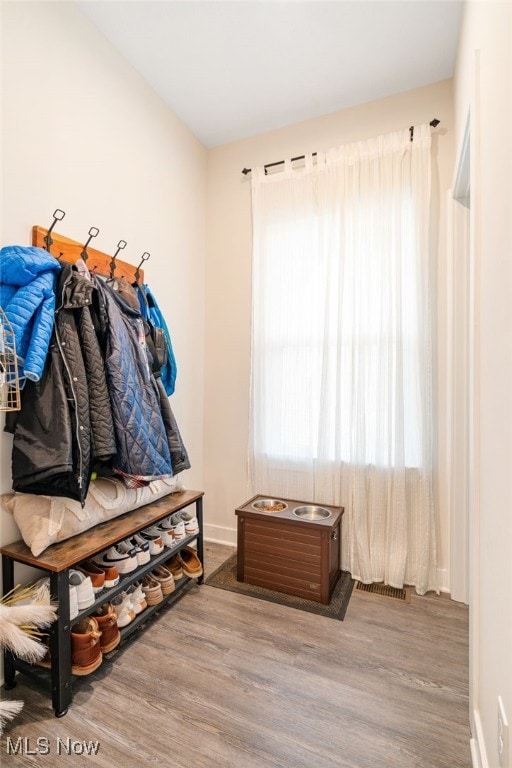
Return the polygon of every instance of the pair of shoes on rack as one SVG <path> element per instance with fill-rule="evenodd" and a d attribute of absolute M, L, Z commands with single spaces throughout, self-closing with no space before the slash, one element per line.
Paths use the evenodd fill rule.
<path fill-rule="evenodd" d="M 97 617 L 87 616 L 72 626 L 70 634 L 71 650 L 71 673 L 78 676 L 83 676 L 93 673 L 101 664 L 103 659 L 100 641 L 102 634 Z M 109 640 L 109 650 L 114 649 L 121 639 L 115 636 L 116 627 L 112 630 L 107 626 L 107 622 L 103 620 L 106 631 L 106 636 Z M 44 658 L 36 663 L 46 668 L 51 668 L 51 659 L 49 643 L 50 638 L 47 634 L 42 640 L 47 647 L 47 652 Z"/>
<path fill-rule="evenodd" d="M 180 579 L 184 575 L 190 578 L 199 578 L 203 573 L 203 569 L 202 564 L 197 554 L 197 552 L 193 547 L 185 546 L 173 557 L 165 563 L 166 567 L 173 572 L 175 579 Z"/>
<path fill-rule="evenodd" d="M 135 584 L 130 587 L 131 591 L 130 597 L 123 593 L 115 598 L 112 602 L 106 602 L 95 611 L 92 615 L 84 617 L 71 628 L 70 638 L 71 646 L 71 673 L 78 676 L 85 676 L 91 674 L 101 665 L 104 654 L 113 650 L 119 645 L 121 638 L 119 627 L 125 626 L 136 616 L 132 609 L 135 603 L 137 612 L 141 612 L 146 605 L 141 586 Z M 39 665 L 49 668 L 51 664 L 49 646 L 49 636 L 45 636 L 45 643 L 48 649 L 46 655 Z"/>
<path fill-rule="evenodd" d="M 149 541 L 139 536 L 136 535 L 121 542 L 116 545 L 117 551 L 131 557 L 135 554 L 138 566 L 144 565 L 150 561 L 151 554 Z"/>
<path fill-rule="evenodd" d="M 117 572 L 117 581 L 115 578 L 105 579 L 103 585 L 99 579 L 96 585 L 98 589 L 115 586 L 119 581 L 119 574 L 124 575 L 131 573 L 140 566 L 149 562 L 151 555 L 151 544 L 147 539 L 137 534 L 130 538 L 126 539 L 111 547 L 104 552 L 97 555 L 90 561 L 87 561 L 88 571 L 89 573 L 95 569 L 96 571 Z M 80 568 L 84 569 L 87 564 L 83 563 Z"/>
<path fill-rule="evenodd" d="M 98 619 L 93 616 L 86 616 L 72 626 L 70 634 L 71 652 L 71 671 L 73 675 L 83 676 L 93 673 L 101 664 L 103 659 L 101 642 L 102 634 Z M 120 636 L 117 627 L 108 626 L 106 617 L 103 621 L 106 631 L 106 636 L 109 640 L 107 647 L 111 650 L 120 642 Z M 40 638 L 47 648 L 45 657 L 38 661 L 36 665 L 51 669 L 50 637 L 48 634 Z"/>
<path fill-rule="evenodd" d="M 130 546 L 123 541 L 119 544 L 113 545 L 104 552 L 97 555 L 91 561 L 101 568 L 108 567 L 115 567 L 120 575 L 125 575 L 133 572 L 139 565 L 135 546 Z"/>
<path fill-rule="evenodd" d="M 152 554 L 159 554 L 163 549 L 163 544 L 159 535 L 147 535 L 143 530 L 140 534 L 137 534 L 114 545 L 104 552 L 96 556 L 92 561 L 101 568 L 110 567 L 115 567 L 122 576 L 131 573 L 139 567 L 149 562 Z"/>
<path fill-rule="evenodd" d="M 135 619 L 136 615 L 140 614 L 148 605 L 143 589 L 143 585 L 139 582 L 135 582 L 124 591 L 111 600 L 112 607 L 115 612 L 117 619 L 117 623 L 120 628 L 127 626 Z"/>
<path fill-rule="evenodd" d="M 71 628 L 71 650 L 72 674 L 79 676 L 89 675 L 101 665 L 104 654 L 113 650 L 119 645 L 121 638 L 116 611 L 112 603 L 107 602 L 95 611 L 93 615 L 87 616 Z"/>
<path fill-rule="evenodd" d="M 82 676 L 91 674 L 102 664 L 103 654 L 112 650 L 118 646 L 121 639 L 115 611 L 110 603 L 105 603 L 91 615 L 83 618 L 71 627 L 70 637 L 71 649 L 71 670 L 73 675 Z M 45 657 L 36 663 L 40 666 L 51 669 L 51 660 L 49 643 L 50 635 L 46 635 L 41 639 L 48 648 Z"/>
<path fill-rule="evenodd" d="M 95 601 L 95 594 L 91 578 L 80 570 L 76 569 L 70 569 L 68 573 L 68 577 L 70 589 L 70 619 L 75 618 L 79 613 L 92 605 Z M 73 589 L 75 594 L 73 596 Z"/>
<path fill-rule="evenodd" d="M 199 527 L 197 517 L 186 511 L 183 511 L 175 513 L 171 516 L 171 520 L 177 523 L 180 521 L 183 522 L 186 535 L 195 535 L 199 534 Z"/>
<path fill-rule="evenodd" d="M 119 572 L 116 566 L 112 565 L 99 565 L 95 560 L 86 560 L 77 565 L 76 569 L 80 571 L 90 578 L 95 594 L 105 588 L 111 588 L 115 586 L 119 583 Z"/>
<path fill-rule="evenodd" d="M 174 547 L 187 536 L 192 535 L 197 535 L 199 532 L 198 522 L 196 517 L 185 511 L 186 512 L 178 512 L 168 517 L 163 519 L 147 529 L 141 532 L 141 536 L 148 537 L 161 538 L 164 546 L 170 549 Z M 152 554 L 158 554 L 163 550 L 163 546 L 159 551 L 152 552 Z"/>
<path fill-rule="evenodd" d="M 72 673 L 81 676 L 88 675 L 97 669 L 102 662 L 103 654 L 110 652 L 119 645 L 121 638 L 119 629 L 128 625 L 140 613 L 148 606 L 140 583 L 133 583 L 128 589 L 102 605 L 90 616 L 86 617 L 71 628 L 72 658 Z"/>
<path fill-rule="evenodd" d="M 161 541 L 161 547 L 154 546 L 155 554 L 159 554 L 163 551 L 164 547 L 171 548 L 176 545 L 175 544 L 174 536 L 171 528 L 163 524 L 165 520 L 153 525 L 142 531 L 140 535 L 154 541 Z"/>
<path fill-rule="evenodd" d="M 142 586 L 148 605 L 157 605 L 163 601 L 164 596 L 170 594 L 175 591 L 175 583 L 173 573 L 164 565 L 159 565 L 143 578 Z"/>
<path fill-rule="evenodd" d="M 186 511 L 181 511 L 175 513 L 161 521 L 157 526 L 172 531 L 174 542 L 177 543 L 182 540 L 191 535 L 197 535 L 199 531 L 198 521 L 196 516 L 192 515 Z"/>
<path fill-rule="evenodd" d="M 162 532 L 154 526 L 152 526 L 134 535 L 133 539 L 139 542 L 144 542 L 148 544 L 150 555 L 159 555 L 164 549 L 164 543 Z"/>

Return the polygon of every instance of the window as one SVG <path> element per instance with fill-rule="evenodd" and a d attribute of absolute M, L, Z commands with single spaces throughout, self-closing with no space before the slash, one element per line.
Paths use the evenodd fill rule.
<path fill-rule="evenodd" d="M 407 130 L 318 154 L 316 167 L 308 156 L 305 168 L 265 176 L 262 169 L 253 170 L 253 316 L 249 466 L 251 491 L 286 498 L 344 505 L 342 562 L 355 578 L 366 582 L 383 580 L 389 585 L 415 584 L 419 593 L 437 588 L 435 521 L 432 488 L 432 426 L 429 255 L 430 177 L 430 132 L 428 126 L 415 127 L 413 143 Z"/>

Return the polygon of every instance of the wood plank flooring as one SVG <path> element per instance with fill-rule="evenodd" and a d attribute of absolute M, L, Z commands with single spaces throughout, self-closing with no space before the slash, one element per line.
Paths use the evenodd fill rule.
<path fill-rule="evenodd" d="M 387 768 L 469 768 L 468 677 L 468 609 L 442 596 L 412 597 L 411 604 L 354 590 L 344 623 L 203 585 L 193 587 L 174 607 L 167 609 L 93 674 L 74 685 L 74 700 L 65 718 L 55 719 L 46 690 L 20 675 L 17 688 L 1 694 L 4 699 L 24 699 L 25 709 L 6 729 L 0 747 L 0 765 L 57 768 L 92 765 L 102 768 Z M 213 571 L 233 550 L 227 546 L 205 544 L 206 573 Z M 79 754 L 83 743 L 98 741 L 100 747 L 95 755 Z M 11 754 L 18 739 L 24 740 L 25 754 Z"/>

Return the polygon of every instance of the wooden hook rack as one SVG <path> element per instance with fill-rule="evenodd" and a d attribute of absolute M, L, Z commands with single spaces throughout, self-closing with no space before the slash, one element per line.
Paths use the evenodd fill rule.
<path fill-rule="evenodd" d="M 70 263 L 74 263 L 81 258 L 84 248 L 84 244 L 61 235 L 52 230 L 51 235 L 52 243 L 50 252 L 56 257 Z M 95 249 L 87 247 L 87 253 L 88 257 L 87 262 L 88 269 L 96 274 L 106 277 L 110 276 L 112 256 Z M 137 266 L 116 258 L 115 265 L 115 277 L 124 277 L 131 283 L 135 283 L 137 279 L 136 273 L 139 272 L 138 279 L 140 283 L 144 283 L 144 271 Z M 32 245 L 47 249 L 47 241 L 48 229 L 35 225 L 32 230 Z"/>

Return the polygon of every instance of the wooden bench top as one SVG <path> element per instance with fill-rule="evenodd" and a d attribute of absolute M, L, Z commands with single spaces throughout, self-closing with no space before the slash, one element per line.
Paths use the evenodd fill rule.
<path fill-rule="evenodd" d="M 187 490 L 167 495 L 154 502 L 98 525 L 73 537 L 49 546 L 38 558 L 34 556 L 28 546 L 21 540 L 0 548 L 0 553 L 20 562 L 49 571 L 59 572 L 76 564 L 111 546 L 118 541 L 127 537 L 163 518 L 195 502 L 203 496 L 205 492 Z"/>

